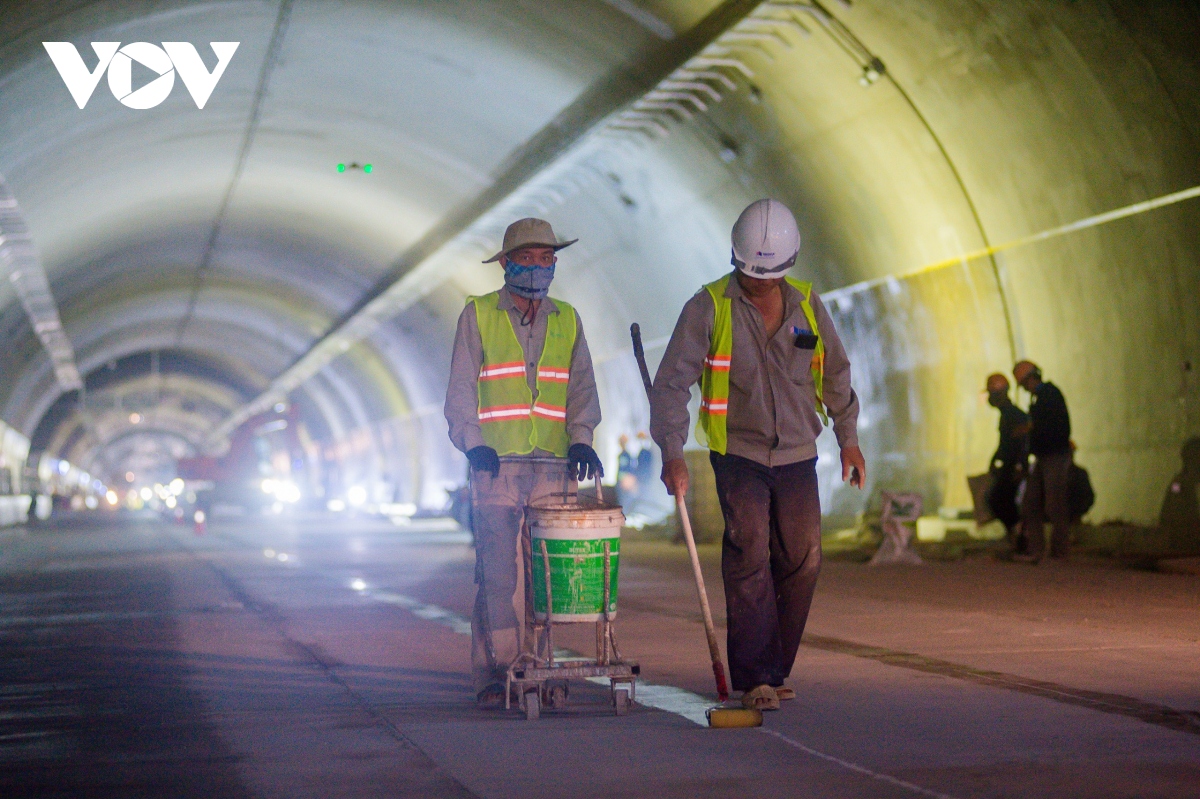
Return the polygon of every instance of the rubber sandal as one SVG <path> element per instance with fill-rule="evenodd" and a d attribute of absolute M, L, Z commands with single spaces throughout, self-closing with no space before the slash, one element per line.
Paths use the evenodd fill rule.
<path fill-rule="evenodd" d="M 757 709 L 761 711 L 774 711 L 779 709 L 779 699 L 772 687 L 764 684 L 742 694 L 741 701 L 744 707 L 751 709 Z"/>
<path fill-rule="evenodd" d="M 788 701 L 796 699 L 796 692 L 791 688 L 784 686 L 773 686 L 774 690 L 778 699 L 781 701 Z"/>

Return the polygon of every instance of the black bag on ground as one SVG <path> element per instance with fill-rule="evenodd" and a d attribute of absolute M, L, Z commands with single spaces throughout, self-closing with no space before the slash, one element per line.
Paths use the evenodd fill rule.
<path fill-rule="evenodd" d="M 1088 473 L 1085 469 L 1073 463 L 1070 469 L 1068 480 L 1068 503 L 1072 519 L 1077 520 L 1087 513 L 1095 503 L 1095 496 Z"/>
<path fill-rule="evenodd" d="M 994 516 L 1010 528 L 1020 520 L 1020 510 L 1016 500 L 1022 476 L 1013 469 L 996 469 L 994 473 L 994 482 L 987 496 L 988 504 Z"/>

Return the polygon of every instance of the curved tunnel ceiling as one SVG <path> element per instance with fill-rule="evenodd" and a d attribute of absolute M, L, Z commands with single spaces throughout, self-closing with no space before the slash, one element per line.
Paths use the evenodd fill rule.
<path fill-rule="evenodd" d="M 969 505 L 964 476 L 982 470 L 994 445 L 995 413 L 979 400 L 983 376 L 1030 356 L 1068 395 L 1079 457 L 1097 484 L 1096 518 L 1152 519 L 1185 439 L 1200 432 L 1195 365 L 1200 362 L 1200 201 L 1195 200 L 916 276 L 847 288 L 1200 184 L 1200 14 L 1188 4 L 997 2 L 716 3 L 657 0 L 536 5 L 519 2 L 286 2 L 16 3 L 0 24 L 0 168 L 29 225 L 79 366 L 90 387 L 110 364 L 159 352 L 205 363 L 208 369 L 169 373 L 176 410 L 149 426 L 162 441 L 125 446 L 129 417 L 110 384 L 106 404 L 65 396 L 7 281 L 0 289 L 0 318 L 8 345 L 0 356 L 0 416 L 62 456 L 98 462 L 202 446 L 220 414 L 183 411 L 210 400 L 225 413 L 258 394 L 355 306 L 423 237 L 493 186 L 533 136 L 627 65 L 665 51 L 711 14 L 752 15 L 705 50 L 721 101 L 660 98 L 620 126 L 584 131 L 587 151 L 561 159 L 550 190 L 518 197 L 504 209 L 542 215 L 580 244 L 564 252 L 555 291 L 579 307 L 600 376 L 604 415 L 599 448 L 612 459 L 618 435 L 647 427 L 647 413 L 626 338 L 633 320 L 661 347 L 683 302 L 699 285 L 727 270 L 728 227 L 747 201 L 774 194 L 798 210 L 804 241 L 796 272 L 824 292 L 853 359 L 872 489 L 920 489 L 934 504 Z M 465 296 L 497 287 L 499 271 L 479 263 L 498 236 L 462 236 L 428 262 L 437 271 L 399 312 L 291 392 L 328 448 L 363 455 L 362 472 L 396 483 L 396 495 L 432 504 L 463 475 L 440 415 L 454 323 Z M 163 105 L 139 112 L 120 105 L 102 80 L 85 109 L 75 107 L 41 42 L 70 40 L 94 66 L 89 41 L 194 41 L 211 68 L 210 41 L 239 41 L 239 48 L 203 111 L 179 84 Z M 823 474 L 825 511 L 850 517 L 865 501 Z M 146 376 L 131 372 L 123 391 L 134 397 Z M 822 463 L 835 462 L 833 443 L 822 438 Z"/>

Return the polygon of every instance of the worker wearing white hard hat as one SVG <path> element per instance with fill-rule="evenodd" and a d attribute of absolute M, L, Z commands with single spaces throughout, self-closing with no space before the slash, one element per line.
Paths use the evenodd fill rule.
<path fill-rule="evenodd" d="M 732 230 L 732 272 L 703 287 L 684 307 L 654 380 L 651 404 L 651 434 L 663 451 L 663 480 L 671 494 L 686 495 L 690 477 L 682 454 L 690 423 L 688 408 L 692 385 L 701 383 L 701 403 L 695 436 L 709 448 L 725 523 L 721 561 L 727 604 L 728 651 L 732 684 L 748 707 L 770 710 L 796 695 L 784 682 L 791 672 L 812 600 L 820 565 L 820 508 L 816 472 L 816 438 L 830 418 L 840 448 L 843 479 L 861 489 L 867 472 L 857 438 L 858 400 L 851 386 L 849 360 L 827 311 L 809 283 L 789 277 L 800 250 L 800 235 L 793 213 L 778 200 L 766 199 L 750 204 L 739 217 Z"/>

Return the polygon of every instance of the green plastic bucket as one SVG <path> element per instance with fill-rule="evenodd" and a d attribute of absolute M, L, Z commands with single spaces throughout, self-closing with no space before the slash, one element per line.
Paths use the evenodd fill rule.
<path fill-rule="evenodd" d="M 542 621 L 547 617 L 545 568 L 541 542 L 545 544 L 550 563 L 550 578 L 553 607 L 549 618 L 554 622 L 594 622 L 602 617 L 604 610 L 604 548 L 607 543 L 609 551 L 609 618 L 615 617 L 617 598 L 620 532 L 625 520 L 619 506 L 595 503 L 591 504 L 543 504 L 527 508 L 527 517 L 532 538 L 532 578 L 535 619 Z"/>

